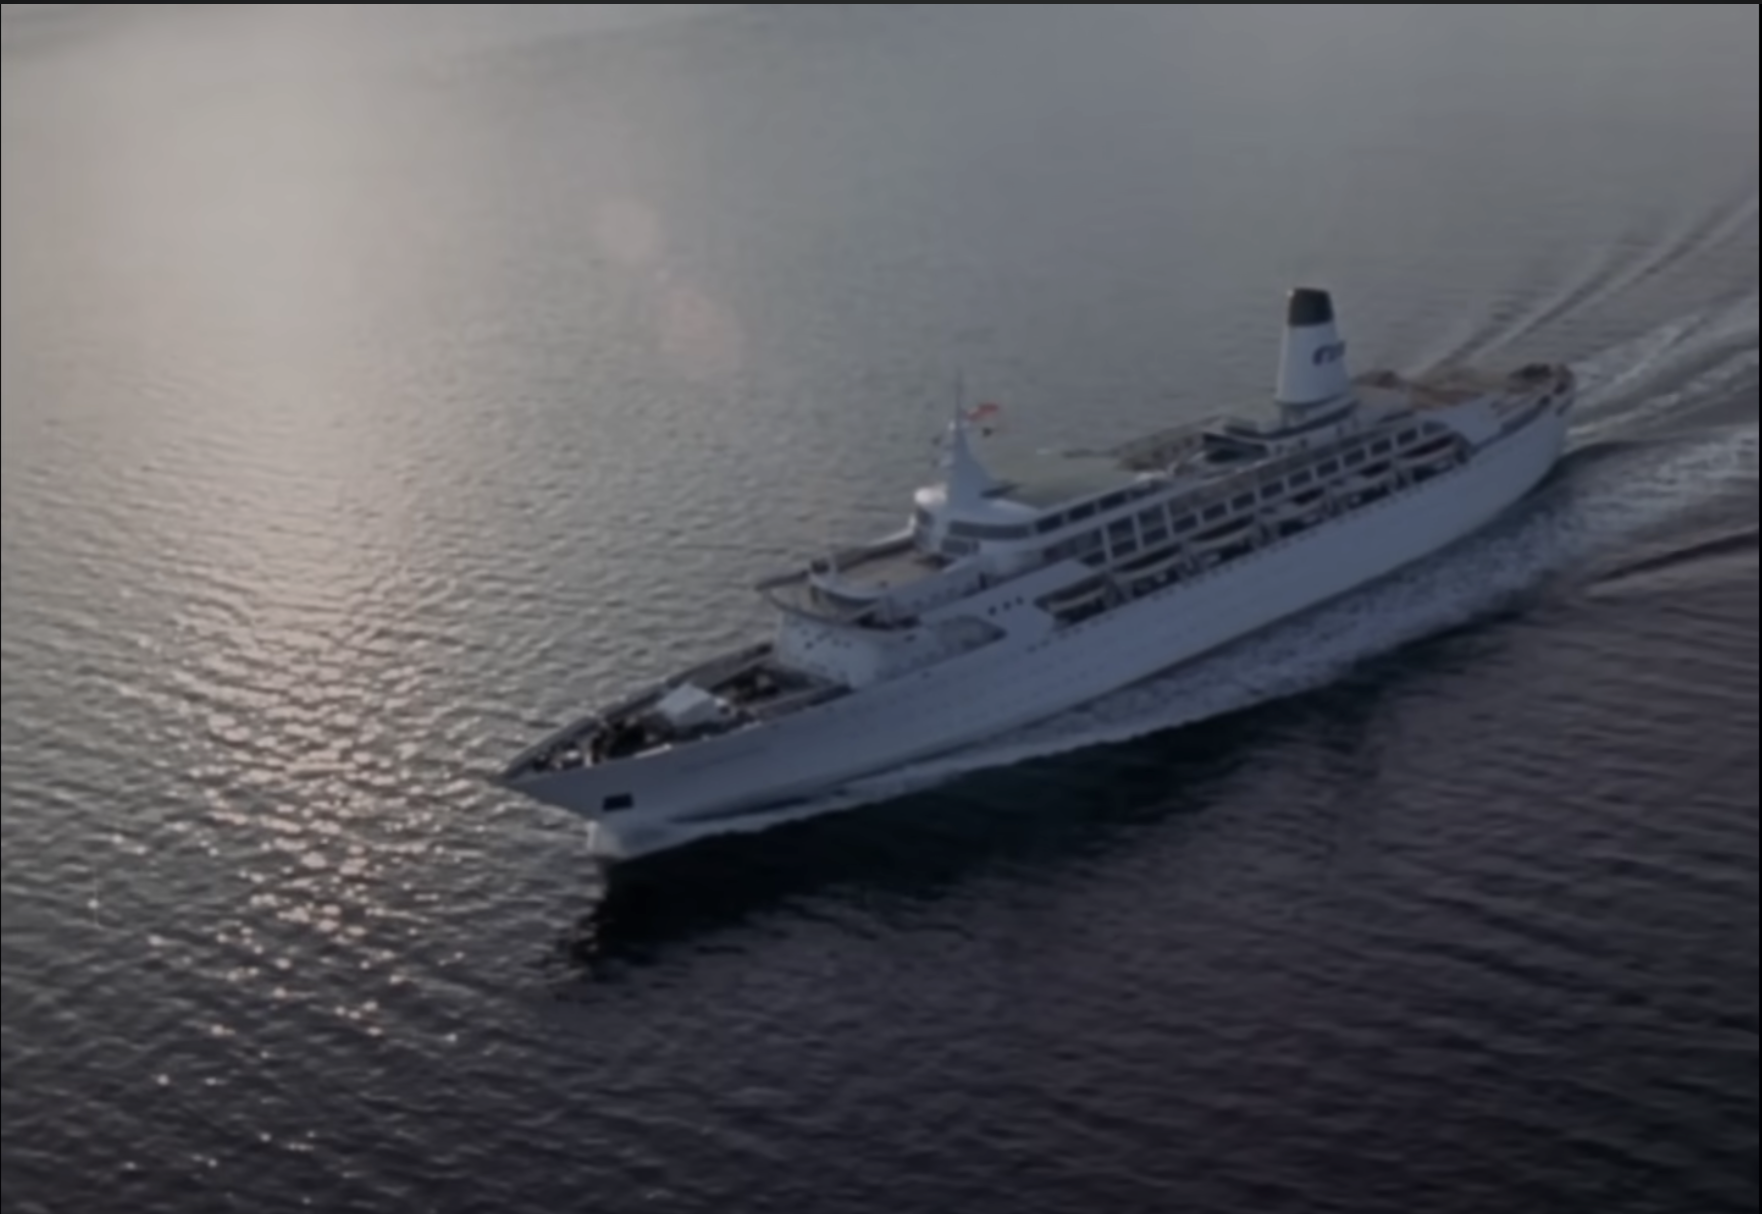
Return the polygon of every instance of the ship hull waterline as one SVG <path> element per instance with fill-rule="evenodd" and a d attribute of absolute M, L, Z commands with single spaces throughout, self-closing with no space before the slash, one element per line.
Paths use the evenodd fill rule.
<path fill-rule="evenodd" d="M 1536 488 L 1553 470 L 1564 448 L 1570 403 L 1563 400 L 1515 432 L 1493 442 L 1464 465 L 1145 596 L 1037 642 L 1000 643 L 932 669 L 875 685 L 775 722 L 625 760 L 505 781 L 505 786 L 530 798 L 609 825 L 618 833 L 749 815 L 839 790 L 855 781 L 959 750 L 1052 717 L 1158 676 L 1368 586 L 1481 531 Z M 630 807 L 605 813 L 610 798 Z"/>

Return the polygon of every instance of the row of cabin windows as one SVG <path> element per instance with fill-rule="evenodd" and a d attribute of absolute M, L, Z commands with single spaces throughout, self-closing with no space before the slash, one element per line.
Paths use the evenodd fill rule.
<path fill-rule="evenodd" d="M 1228 502 L 1218 502 L 1205 509 L 1199 517 L 1204 522 L 1220 521 L 1230 514 L 1251 509 L 1259 502 L 1270 502 L 1289 492 L 1338 474 L 1344 467 L 1360 467 L 1370 455 L 1389 455 L 1397 445 L 1406 446 L 1421 436 L 1417 427 L 1408 427 L 1392 438 L 1384 437 L 1358 446 L 1311 469 L 1303 469 L 1251 491 L 1237 495 Z M 1061 514 L 1045 517 L 1031 524 L 995 524 L 955 522 L 949 526 L 951 541 L 943 549 L 950 555 L 965 555 L 977 550 L 974 541 L 989 540 L 1010 541 L 1026 539 L 1037 533 L 1045 534 L 1123 505 L 1146 490 L 1121 490 L 1094 501 L 1083 503 Z M 1134 542 L 1134 526 L 1144 529 L 1145 543 L 1166 537 L 1170 526 L 1177 532 L 1188 530 L 1196 523 L 1192 516 L 1171 524 L 1165 503 L 1134 516 L 1117 520 L 1107 527 L 1107 540 L 1111 545 Z M 1099 537 L 1090 534 L 1094 544 L 1075 539 L 1053 547 L 1047 554 L 1054 560 L 1090 551 L 1099 544 Z M 921 525 L 929 525 L 929 515 L 920 509 L 916 518 Z"/>
<path fill-rule="evenodd" d="M 1041 535 L 1060 530 L 1073 523 L 1111 511 L 1148 492 L 1154 492 L 1154 487 L 1147 486 L 1116 491 L 1094 501 L 1081 503 L 1062 513 L 1045 517 L 1036 522 L 1033 530 Z"/>
<path fill-rule="evenodd" d="M 1358 467 L 1374 456 L 1390 455 L 1397 446 L 1409 446 L 1422 435 L 1417 427 L 1408 427 L 1392 438 L 1379 438 L 1331 458 L 1310 469 L 1301 469 L 1258 489 L 1209 506 L 1199 514 L 1172 518 L 1168 502 L 1159 504 L 1137 514 L 1113 521 L 1105 530 L 1105 544 L 1116 558 L 1135 554 L 1142 546 L 1151 546 L 1167 541 L 1170 535 L 1188 532 L 1201 522 L 1219 522 L 1231 514 L 1253 509 L 1258 502 L 1268 502 L 1336 475 L 1346 468 Z M 1051 561 L 1075 557 L 1093 562 L 1103 556 L 1104 533 L 1098 529 L 1051 547 L 1046 554 Z"/>

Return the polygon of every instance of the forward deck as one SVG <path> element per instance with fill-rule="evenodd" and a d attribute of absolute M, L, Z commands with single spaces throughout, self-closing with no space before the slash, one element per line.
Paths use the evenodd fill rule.
<path fill-rule="evenodd" d="M 1125 463 L 1117 453 L 1082 451 L 1060 452 L 986 451 L 987 465 L 1001 485 L 995 496 L 1037 512 L 1056 507 L 1076 500 L 1129 488 L 1137 481 L 1140 468 Z"/>
<path fill-rule="evenodd" d="M 857 556 L 848 563 L 836 562 L 835 570 L 840 583 L 849 588 L 873 591 L 889 590 L 916 582 L 937 572 L 948 564 L 944 558 L 919 551 L 908 542 L 896 548 L 883 549 Z M 833 567 L 823 563 L 820 567 L 824 572 L 833 572 Z"/>

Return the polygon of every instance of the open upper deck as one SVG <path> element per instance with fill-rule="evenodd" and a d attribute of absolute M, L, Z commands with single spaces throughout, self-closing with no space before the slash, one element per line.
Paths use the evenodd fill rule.
<path fill-rule="evenodd" d="M 1381 370 L 1361 376 L 1354 381 L 1355 388 L 1368 403 L 1400 404 L 1418 410 L 1451 408 L 1484 398 L 1525 397 L 1534 393 L 1567 391 L 1573 386 L 1574 378 L 1570 368 L 1562 365 L 1537 363 L 1504 373 L 1469 367 L 1447 367 L 1415 376 L 1405 376 L 1393 370 Z"/>
<path fill-rule="evenodd" d="M 986 463 L 1001 485 L 994 497 L 1039 512 L 1086 498 L 1129 488 L 1139 480 L 1141 470 L 1127 465 L 1115 454 L 1091 452 L 1054 452 L 986 451 Z"/>
<path fill-rule="evenodd" d="M 883 546 L 854 554 L 836 562 L 835 571 L 841 584 L 853 590 L 880 592 L 911 584 L 933 574 L 947 565 L 946 559 L 938 555 L 920 551 L 907 540 L 894 545 Z M 829 563 L 823 567 L 830 573 L 834 565 Z"/>

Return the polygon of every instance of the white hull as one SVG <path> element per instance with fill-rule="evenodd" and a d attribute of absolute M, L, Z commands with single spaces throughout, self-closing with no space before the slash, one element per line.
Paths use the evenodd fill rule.
<path fill-rule="evenodd" d="M 1061 713 L 1163 672 L 1390 574 L 1480 529 L 1545 479 L 1563 451 L 1568 406 L 1563 399 L 1521 429 L 1480 449 L 1463 466 L 1303 531 L 1040 640 L 1008 640 L 912 674 L 884 681 L 767 724 L 620 761 L 524 777 L 517 786 L 523 794 L 595 818 L 610 799 L 628 800 L 629 808 L 605 816 L 620 828 L 684 822 L 740 813 L 831 790 L 860 777 L 964 746 Z"/>

